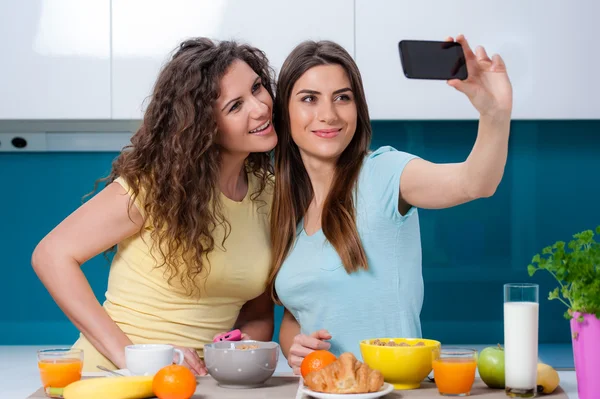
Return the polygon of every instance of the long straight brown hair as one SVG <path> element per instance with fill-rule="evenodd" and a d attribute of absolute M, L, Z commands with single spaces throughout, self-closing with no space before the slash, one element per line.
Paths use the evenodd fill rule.
<path fill-rule="evenodd" d="M 315 66 L 326 65 L 340 65 L 345 71 L 349 78 L 357 110 L 357 128 L 352 140 L 337 161 L 332 185 L 323 206 L 321 225 L 324 235 L 338 253 L 347 272 L 351 273 L 361 269 L 368 269 L 366 255 L 357 231 L 354 194 L 363 160 L 369 149 L 372 133 L 367 105 L 360 73 L 356 64 L 348 52 L 342 46 L 330 41 L 305 41 L 296 47 L 286 59 L 280 71 L 274 105 L 274 126 L 278 134 L 278 144 L 274 150 L 275 166 L 275 194 L 273 202 L 271 221 L 272 269 L 269 281 L 269 289 L 274 301 L 279 302 L 274 286 L 275 279 L 295 240 L 297 226 L 304 216 L 314 195 L 310 179 L 302 161 L 298 147 L 292 139 L 290 123 L 289 104 L 292 89 L 297 80 L 307 71 Z"/>

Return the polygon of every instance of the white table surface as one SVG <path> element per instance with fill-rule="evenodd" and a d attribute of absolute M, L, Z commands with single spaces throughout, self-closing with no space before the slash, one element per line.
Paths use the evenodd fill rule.
<path fill-rule="evenodd" d="M 0 346 L 0 371 L 2 390 L 1 398 L 20 399 L 24 399 L 37 390 L 41 385 L 37 364 L 36 351 L 40 349 L 50 348 L 55 346 Z M 570 399 L 578 399 L 575 371 L 559 371 L 560 381 L 560 385 L 567 394 Z M 276 375 L 287 374 L 292 372 L 281 353 L 276 371 Z M 478 349 L 484 345 L 472 345 L 471 347 Z M 545 361 L 542 355 L 544 351 L 540 351 L 540 360 Z M 552 350 L 547 356 L 553 356 Z"/>

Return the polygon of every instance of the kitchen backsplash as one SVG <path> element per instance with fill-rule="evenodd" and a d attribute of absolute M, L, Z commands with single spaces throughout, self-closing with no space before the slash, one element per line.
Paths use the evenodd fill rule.
<path fill-rule="evenodd" d="M 527 267 L 532 256 L 545 246 L 559 240 L 567 240 L 576 232 L 600 225 L 600 156 L 600 121 L 513 121 L 508 163 L 502 183 L 493 197 L 445 210 L 420 210 L 425 290 L 425 301 L 421 317 L 424 337 L 437 339 L 445 343 L 494 343 L 503 341 L 502 318 L 503 284 L 507 282 L 540 282 L 540 343 L 570 342 L 569 327 L 562 315 L 565 309 L 556 301 L 547 301 L 547 293 L 555 287 L 553 279 L 542 274 L 528 278 Z M 116 153 L 0 153 L 0 265 L 4 278 L 0 292 L 0 344 L 66 344 L 76 341 L 77 331 L 59 309 L 37 278 L 30 265 L 31 254 L 38 241 L 81 203 L 82 196 L 92 190 L 95 180 L 107 174 Z M 467 157 L 476 136 L 477 122 L 424 122 L 374 121 L 373 149 L 387 144 L 435 162 L 460 162 Z M 100 301 L 104 300 L 109 264 L 101 255 L 84 264 L 83 269 Z M 276 340 L 282 311 L 277 308 Z M 394 309 L 389 309 L 390 317 L 394 317 Z"/>

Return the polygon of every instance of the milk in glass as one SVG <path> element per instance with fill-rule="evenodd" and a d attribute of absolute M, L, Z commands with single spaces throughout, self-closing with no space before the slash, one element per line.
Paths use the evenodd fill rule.
<path fill-rule="evenodd" d="M 537 385 L 538 341 L 538 323 L 539 317 L 538 286 L 534 284 L 506 284 L 505 288 L 504 321 L 505 380 L 507 396 L 528 398 L 535 396 Z"/>

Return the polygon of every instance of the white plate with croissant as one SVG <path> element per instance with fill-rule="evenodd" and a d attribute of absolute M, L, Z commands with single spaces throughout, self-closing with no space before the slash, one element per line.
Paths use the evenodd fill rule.
<path fill-rule="evenodd" d="M 301 389 L 304 394 L 319 399 L 337 399 L 341 398 L 364 399 L 372 399 L 381 397 L 393 391 L 394 387 L 390 384 L 384 382 L 383 376 L 379 371 L 371 369 L 365 364 L 361 362 L 351 353 L 347 352 L 340 355 L 338 359 L 334 362 L 320 370 L 313 372 L 305 376 L 304 385 Z"/>
<path fill-rule="evenodd" d="M 316 392 L 311 390 L 306 387 L 301 388 L 304 394 L 314 398 L 321 399 L 339 399 L 343 398 L 360 399 L 372 399 L 379 398 L 386 395 L 394 390 L 394 387 L 388 383 L 384 383 L 382 387 L 379 391 L 375 392 L 365 393 L 330 393 Z"/>

